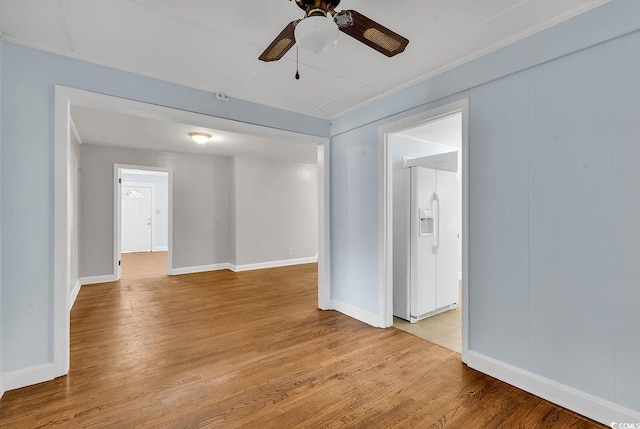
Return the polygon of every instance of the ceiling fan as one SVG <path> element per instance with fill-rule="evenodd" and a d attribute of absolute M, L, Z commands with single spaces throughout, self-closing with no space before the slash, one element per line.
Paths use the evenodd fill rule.
<path fill-rule="evenodd" d="M 291 22 L 285 28 L 275 39 L 260 56 L 259 60 L 267 62 L 280 60 L 297 42 L 301 48 L 317 53 L 323 52 L 336 44 L 339 30 L 385 55 L 391 57 L 404 51 L 409 42 L 409 40 L 354 10 L 343 10 L 337 13 L 335 9 L 341 0 L 295 0 L 297 5 L 305 11 L 305 17 Z"/>

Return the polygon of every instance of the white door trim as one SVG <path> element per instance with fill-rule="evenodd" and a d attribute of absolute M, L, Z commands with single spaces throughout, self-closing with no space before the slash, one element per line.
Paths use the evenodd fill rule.
<path fill-rule="evenodd" d="M 55 85 L 54 136 L 54 232 L 53 255 L 54 260 L 53 275 L 53 364 L 55 377 L 67 374 L 69 370 L 69 295 L 71 230 L 68 206 L 70 199 L 69 187 L 70 161 L 70 108 L 71 104 L 119 112 L 168 121 L 191 124 L 207 128 L 220 129 L 248 134 L 262 135 L 274 138 L 285 137 L 289 140 L 293 137 L 302 142 L 312 142 L 318 145 L 318 150 L 324 152 L 324 157 L 318 159 L 318 169 L 323 175 L 323 186 L 319 188 L 318 223 L 322 225 L 320 231 L 318 254 L 319 266 L 318 287 L 319 307 L 323 309 L 330 308 L 325 304 L 330 303 L 331 297 L 329 262 L 330 234 L 328 219 L 330 215 L 329 180 L 330 165 L 329 152 L 329 138 L 311 135 L 216 117 L 77 89 Z M 171 253 L 172 242 L 171 210 L 169 216 L 169 248 Z M 169 180 L 169 204 L 172 205 L 172 181 Z M 113 271 L 119 275 L 117 265 Z"/>
<path fill-rule="evenodd" d="M 326 143 L 318 145 L 317 163 L 318 185 L 318 288 L 318 308 L 325 310 L 329 310 L 333 309 L 330 282 L 331 277 L 330 254 L 330 145 L 327 141 Z"/>
<path fill-rule="evenodd" d="M 54 125 L 55 129 L 54 162 L 54 244 L 53 253 L 54 257 L 53 332 L 53 376 L 57 377 L 68 373 L 69 366 L 70 321 L 69 296 L 71 261 L 71 231 L 68 205 L 71 200 L 70 183 L 70 107 L 71 103 L 69 94 L 65 93 L 64 88 L 56 86 L 55 91 L 55 112 Z"/>
<path fill-rule="evenodd" d="M 419 126 L 445 116 L 458 112 L 462 112 L 462 267 L 462 360 L 466 363 L 468 354 L 468 333 L 469 329 L 468 306 L 468 206 L 468 152 L 469 148 L 468 129 L 469 103 L 468 99 L 464 99 L 408 117 L 379 127 L 379 220 L 379 285 L 378 289 L 379 299 L 379 327 L 389 327 L 393 325 L 393 202 L 391 196 L 393 185 L 393 174 L 391 153 L 388 135 Z"/>

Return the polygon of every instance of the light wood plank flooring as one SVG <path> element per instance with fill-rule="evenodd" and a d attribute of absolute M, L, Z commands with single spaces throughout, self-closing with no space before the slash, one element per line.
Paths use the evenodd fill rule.
<path fill-rule="evenodd" d="M 138 253 L 125 253 L 121 254 L 121 280 L 136 280 L 167 276 L 168 270 L 168 252 L 142 252 Z"/>
<path fill-rule="evenodd" d="M 71 314 L 71 368 L 69 375 L 47 383 L 7 392 L 0 402 L 0 428 L 322 428 L 341 427 L 364 428 L 504 428 L 522 427 L 591 428 L 602 427 L 577 415 L 464 366 L 457 353 L 415 337 L 397 329 L 375 329 L 334 311 L 324 312 L 317 309 L 317 265 L 306 265 L 238 273 L 223 271 L 170 277 L 136 278 L 82 288 Z"/>

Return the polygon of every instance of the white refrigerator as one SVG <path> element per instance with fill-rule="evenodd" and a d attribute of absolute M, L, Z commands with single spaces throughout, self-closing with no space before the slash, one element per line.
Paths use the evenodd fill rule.
<path fill-rule="evenodd" d="M 459 276 L 458 269 L 461 203 L 460 192 L 460 183 L 457 176 L 457 151 L 446 155 L 413 160 L 406 164 L 410 169 L 410 200 L 409 281 L 407 287 L 401 288 L 393 294 L 408 294 L 402 301 L 407 302 L 406 311 L 395 316 L 414 322 L 456 307 L 459 299 Z"/>

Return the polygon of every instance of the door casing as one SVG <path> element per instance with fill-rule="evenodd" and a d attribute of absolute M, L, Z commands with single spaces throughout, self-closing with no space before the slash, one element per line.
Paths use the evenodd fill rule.
<path fill-rule="evenodd" d="M 378 231 L 379 243 L 379 280 L 378 284 L 379 320 L 379 327 L 393 327 L 393 174 L 391 146 L 389 139 L 390 135 L 422 125 L 458 112 L 462 113 L 462 146 L 461 150 L 462 198 L 462 332 L 462 361 L 467 363 L 469 346 L 469 308 L 468 304 L 469 288 L 468 262 L 469 258 L 468 235 L 469 167 L 468 163 L 469 143 L 469 100 L 465 98 L 380 126 L 378 132 L 379 166 L 378 175 L 379 227 Z"/>

